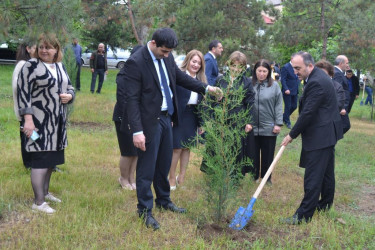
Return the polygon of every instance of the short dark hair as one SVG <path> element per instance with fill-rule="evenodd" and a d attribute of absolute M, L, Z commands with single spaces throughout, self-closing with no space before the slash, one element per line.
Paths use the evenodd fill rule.
<path fill-rule="evenodd" d="M 163 46 L 170 49 L 176 48 L 178 44 L 178 40 L 176 34 L 173 30 L 173 29 L 165 27 L 166 28 L 160 28 L 155 31 L 152 36 L 152 40 L 154 40 L 156 44 L 157 47 L 161 47 Z"/>
<path fill-rule="evenodd" d="M 352 73 L 353 75 L 353 71 L 350 69 L 345 72 L 347 73 Z"/>
<path fill-rule="evenodd" d="M 217 47 L 220 42 L 219 40 L 214 40 L 210 42 L 209 46 L 208 47 L 210 52 L 214 47 Z"/>
<path fill-rule="evenodd" d="M 301 56 L 306 67 L 307 66 L 310 64 L 314 65 L 314 60 L 310 53 L 304 51 L 300 51 L 292 55 L 292 59 L 293 58 L 298 55 L 299 56 Z"/>
<path fill-rule="evenodd" d="M 258 61 L 257 61 L 254 66 L 252 77 L 252 84 L 254 85 L 256 84 L 258 80 L 256 75 L 256 71 L 260 66 L 264 67 L 268 70 L 268 74 L 266 79 L 268 83 L 268 87 L 272 86 L 272 85 L 274 81 L 272 78 L 272 70 L 270 64 L 267 60 L 263 59 L 262 59 Z"/>

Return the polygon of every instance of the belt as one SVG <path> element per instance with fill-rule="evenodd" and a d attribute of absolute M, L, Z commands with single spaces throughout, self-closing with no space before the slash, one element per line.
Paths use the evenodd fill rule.
<path fill-rule="evenodd" d="M 160 115 L 167 116 L 169 115 L 167 110 L 163 111 L 162 112 L 161 110 Z"/>

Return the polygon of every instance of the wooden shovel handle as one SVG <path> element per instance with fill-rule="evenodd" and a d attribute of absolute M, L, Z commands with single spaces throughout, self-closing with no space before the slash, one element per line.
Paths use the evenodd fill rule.
<path fill-rule="evenodd" d="M 253 196 L 255 198 L 257 198 L 263 188 L 276 165 L 283 152 L 285 148 L 285 146 L 281 146 L 281 147 L 278 152 L 276 156 L 270 166 L 268 170 L 262 180 L 256 191 Z"/>

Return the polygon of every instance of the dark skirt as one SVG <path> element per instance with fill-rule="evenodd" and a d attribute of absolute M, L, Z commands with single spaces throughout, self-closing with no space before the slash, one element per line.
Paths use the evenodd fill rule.
<path fill-rule="evenodd" d="M 61 151 L 49 151 L 31 152 L 29 153 L 31 157 L 31 168 L 39 168 L 37 169 L 44 168 L 55 168 L 56 165 L 60 165 L 65 163 L 64 154 L 64 150 L 59 150 Z"/>
<path fill-rule="evenodd" d="M 197 105 L 187 105 L 184 112 L 183 111 L 183 116 L 181 120 L 181 125 L 179 122 L 178 126 L 173 126 L 173 148 L 176 149 L 187 148 L 191 146 L 196 145 L 196 135 L 198 126 Z"/>
<path fill-rule="evenodd" d="M 124 132 L 120 130 L 121 126 L 121 122 L 119 121 L 115 121 L 115 124 L 117 136 L 118 141 L 121 154 L 121 156 L 137 156 L 137 150 L 134 145 L 133 142 L 133 136 L 130 131 L 131 130 L 126 130 L 128 131 Z"/>

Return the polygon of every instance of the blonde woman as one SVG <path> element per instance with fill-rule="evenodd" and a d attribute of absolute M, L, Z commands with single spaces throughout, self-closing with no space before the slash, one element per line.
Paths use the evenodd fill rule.
<path fill-rule="evenodd" d="M 179 120 L 177 126 L 173 126 L 173 153 L 171 167 L 169 176 L 170 188 L 171 190 L 175 190 L 178 184 L 183 184 L 187 166 L 189 162 L 190 154 L 189 145 L 194 142 L 194 137 L 196 136 L 197 128 L 201 134 L 199 118 L 197 114 L 197 106 L 203 97 L 199 94 L 178 86 L 177 86 L 176 91 L 178 98 L 178 113 Z M 205 83 L 207 83 L 205 72 L 205 63 L 203 55 L 199 50 L 191 50 L 186 56 L 181 66 L 181 70 L 192 77 L 197 79 Z M 176 175 L 177 165 L 180 161 L 180 171 L 178 175 Z"/>

